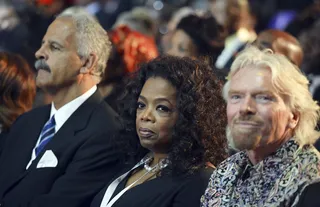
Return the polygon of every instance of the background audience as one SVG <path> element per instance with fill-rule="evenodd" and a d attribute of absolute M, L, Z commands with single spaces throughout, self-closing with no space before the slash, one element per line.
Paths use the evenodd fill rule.
<path fill-rule="evenodd" d="M 30 67 L 25 59 L 19 55 L 14 54 L 5 52 L 0 52 L 0 116 L 0 156 L 5 140 L 5 138 L 9 131 L 11 126 L 18 116 L 30 110 L 32 107 L 36 92 L 36 89 L 34 77 L 34 73 Z"/>
<path fill-rule="evenodd" d="M 0 168 L 0 181 L 9 182 L 4 174 L 12 176 L 19 174 L 29 174 L 29 166 L 36 166 L 38 161 L 32 152 L 37 146 L 42 128 L 52 115 L 47 107 L 55 103 L 56 96 L 51 92 L 38 86 L 47 81 L 44 70 L 39 70 L 39 61 L 36 66 L 25 70 L 24 76 L 28 80 L 22 80 L 18 74 L 19 70 L 34 64 L 39 55 L 35 56 L 36 51 L 46 43 L 42 41 L 49 27 L 59 14 L 85 16 L 101 28 L 100 38 L 93 34 L 89 42 L 95 42 L 108 37 L 112 45 L 102 52 L 110 55 L 105 56 L 100 52 L 94 52 L 99 59 L 97 64 L 106 66 L 106 70 L 91 71 L 97 89 L 93 89 L 105 103 L 100 103 L 124 115 L 123 93 L 131 89 L 131 96 L 127 94 L 126 103 L 134 112 L 138 95 L 141 91 L 146 80 L 135 86 L 140 88 L 132 89 L 133 85 L 127 85 L 127 80 L 135 84 L 140 66 L 164 54 L 182 57 L 188 57 L 192 59 L 181 59 L 177 62 L 188 61 L 192 65 L 198 65 L 199 61 L 210 66 L 210 69 L 205 69 L 215 81 L 223 83 L 228 81 L 227 77 L 233 63 L 243 49 L 252 44 L 261 49 L 270 49 L 277 55 L 284 55 L 309 81 L 309 91 L 315 100 L 320 101 L 319 42 L 320 0 L 181 0 L 177 1 L 169 0 L 2 0 L 0 4 L 0 55 L 14 61 L 4 64 L 1 58 L 0 119 L 1 130 L 0 139 Z M 147 152 L 133 136 L 135 130 L 128 132 L 121 131 L 119 135 L 113 135 L 123 123 L 113 114 L 95 124 L 107 130 L 111 122 L 116 125 L 115 131 L 100 139 L 111 142 L 100 147 L 115 146 L 128 133 L 130 138 L 122 146 L 130 145 L 133 140 L 137 151 L 144 150 L 136 155 L 130 154 L 131 159 L 125 167 L 136 164 Z M 311 205 L 317 205 L 317 198 L 313 194 L 319 187 L 317 182 L 303 190 L 298 205 L 306 205 L 304 201 L 311 200 L 315 202 Z M 54 66 L 69 63 L 73 66 L 74 60 L 68 56 L 57 56 L 66 52 L 65 48 L 59 52 L 54 52 L 47 61 Z M 15 202 L 28 206 L 35 203 L 40 205 L 44 200 L 26 202 L 29 193 L 37 193 L 34 191 L 19 194 Z M 101 158 L 101 156 L 80 157 L 94 163 L 98 159 L 106 163 L 100 168 L 89 165 L 102 173 L 103 169 L 110 168 L 107 164 L 110 160 Z M 32 106 L 35 109 L 42 106 L 47 109 L 41 112 L 41 123 L 32 112 L 26 113 Z M 30 164 L 27 168 L 25 163 L 21 164 L 21 169 L 14 169 L 7 163 L 12 163 L 11 157 Z M 9 200 L 2 190 L 7 187 L 14 188 L 6 184 L 0 183 L 0 205 Z M 96 182 L 100 186 L 94 189 L 96 193 L 111 180 L 111 174 Z M 73 67 L 69 65 L 67 71 L 57 73 L 53 71 L 53 75 L 63 79 L 68 78 Z M 221 130 L 215 124 L 225 122 L 222 111 L 220 117 L 216 116 L 210 130 Z M 210 113 L 216 102 L 212 102 L 212 97 L 208 97 L 203 111 Z M 184 90 L 185 94 L 196 92 L 200 94 L 200 88 L 196 88 L 195 80 L 191 80 L 190 90 Z M 209 143 L 202 143 L 206 150 L 205 154 L 214 152 Z M 59 97 L 70 98 L 74 92 L 66 91 Z M 95 200 L 99 206 L 104 193 L 103 189 Z M 79 49 L 78 57 L 83 61 L 87 56 Z M 72 119 L 72 114 L 69 121 L 79 126 L 80 119 Z M 62 85 L 59 78 L 52 80 L 52 85 Z M 28 135 L 27 128 L 33 129 L 37 126 L 36 133 Z M 185 102 L 186 111 L 193 107 L 191 102 Z M 89 205 L 89 199 L 82 203 L 78 202 L 75 206 Z M 111 173 L 124 171 L 128 168 L 120 169 L 112 168 Z M 171 166 L 167 166 L 160 175 L 166 175 Z M 196 117 L 188 115 L 185 119 L 196 121 Z M 81 37 L 78 42 L 89 44 L 87 40 Z M 89 124 L 91 119 L 87 117 L 80 120 Z M 17 99 L 25 94 L 24 101 L 12 101 Z M 87 188 L 87 195 L 92 198 L 93 192 Z M 314 145 L 320 150 L 320 138 Z M 12 128 L 17 122 L 21 124 L 14 128 L 16 132 L 12 133 Z M 39 83 L 35 90 L 34 75 Z M 98 129 L 91 136 L 100 136 Z M 43 178 L 43 183 L 52 181 L 48 178 Z M 48 197 L 56 190 L 52 186 L 52 191 L 48 192 Z M 239 150 L 229 149 L 231 155 Z M 82 28 L 90 34 L 91 28 Z M 90 45 L 85 51 L 94 51 Z M 285 80 L 290 74 L 282 73 Z M 298 85 L 293 85 L 292 89 L 297 91 Z M 62 189 L 68 189 L 68 185 L 61 185 Z M 190 114 L 199 115 L 194 111 L 189 111 Z M 28 115 L 28 121 L 21 121 Z M 223 142 L 218 148 L 224 149 Z M 181 72 L 181 64 L 176 67 Z M 7 98 L 13 94 L 15 99 Z M 87 170 L 90 174 L 96 170 Z M 133 121 L 134 113 L 129 118 Z M 62 158 L 57 156 L 60 164 Z M 83 167 L 81 171 L 91 168 Z M 7 140 L 1 137 L 12 137 Z M 219 131 L 211 131 L 212 135 Z M 208 113 L 202 115 L 208 118 Z M 85 179 L 95 179 L 89 176 Z M 25 188 L 31 188 L 26 183 Z M 165 67 L 164 73 L 169 72 Z M 84 148 L 77 145 L 79 150 Z M 16 154 L 19 150 L 21 157 Z M 83 75 L 83 68 L 79 73 Z M 305 96 L 300 93 L 299 98 Z M 84 83 L 81 78 L 80 85 Z M 22 86 L 24 90 L 17 89 Z M 89 63 L 83 62 L 83 66 Z M 16 149 L 18 145 L 23 147 Z M 169 183 L 168 188 L 173 186 Z M 59 117 L 57 121 L 59 127 Z"/>

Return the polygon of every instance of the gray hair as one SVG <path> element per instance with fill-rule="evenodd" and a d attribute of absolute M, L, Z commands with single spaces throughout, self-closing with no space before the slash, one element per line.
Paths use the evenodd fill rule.
<path fill-rule="evenodd" d="M 149 10 L 144 7 L 136 7 L 130 11 L 121 13 L 117 19 L 113 26 L 113 28 L 115 28 L 122 25 L 126 25 L 127 26 L 131 29 L 139 32 L 145 35 L 149 36 L 153 36 L 155 32 L 155 28 L 156 26 L 155 21 L 150 10 Z"/>
<path fill-rule="evenodd" d="M 95 53 L 98 59 L 96 68 L 92 75 L 100 77 L 100 81 L 102 79 L 110 53 L 111 49 L 111 43 L 106 32 L 94 17 L 89 14 L 83 12 L 77 13 L 62 12 L 57 18 L 70 18 L 73 20 L 76 30 L 76 36 L 78 48 L 78 53 L 80 57 L 84 58 L 88 58 L 90 55 L 90 53 Z"/>
<path fill-rule="evenodd" d="M 270 69 L 272 74 L 272 84 L 279 94 L 282 94 L 286 96 L 285 102 L 291 111 L 298 113 L 301 116 L 293 133 L 296 140 L 298 142 L 302 145 L 314 143 L 319 137 L 320 133 L 315 129 L 320 116 L 320 108 L 315 100 L 314 102 L 311 94 L 308 89 L 309 82 L 307 79 L 296 66 L 289 61 L 284 55 L 279 54 L 275 54 L 269 49 L 267 49 L 262 51 L 255 47 L 249 46 L 237 56 L 231 67 L 227 82 L 225 84 L 223 90 L 223 96 L 226 101 L 229 90 L 231 78 L 240 70 L 245 67 L 248 66 L 266 67 Z"/>

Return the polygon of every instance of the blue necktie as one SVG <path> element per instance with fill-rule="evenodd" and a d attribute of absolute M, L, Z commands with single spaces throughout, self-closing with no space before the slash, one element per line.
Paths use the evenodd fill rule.
<path fill-rule="evenodd" d="M 40 153 L 49 141 L 51 140 L 55 133 L 55 124 L 56 126 L 55 120 L 53 115 L 51 119 L 47 121 L 42 130 L 40 136 L 40 141 L 38 145 L 35 150 L 36 157 Z"/>

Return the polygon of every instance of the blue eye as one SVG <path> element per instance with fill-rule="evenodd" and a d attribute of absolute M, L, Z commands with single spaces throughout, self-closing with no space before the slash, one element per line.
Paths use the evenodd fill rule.
<path fill-rule="evenodd" d="M 272 98 L 274 97 L 272 97 L 268 95 L 258 95 L 257 94 L 256 99 L 261 102 L 267 102 L 275 100 Z"/>
<path fill-rule="evenodd" d="M 232 95 L 230 98 L 233 100 L 237 100 L 241 98 L 240 95 Z"/>

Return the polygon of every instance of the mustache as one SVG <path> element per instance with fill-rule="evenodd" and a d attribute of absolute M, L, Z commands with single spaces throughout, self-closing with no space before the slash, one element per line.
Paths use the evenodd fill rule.
<path fill-rule="evenodd" d="M 234 119 L 234 123 L 243 122 L 250 122 L 255 123 L 259 125 L 264 123 L 262 119 L 261 121 L 261 119 L 256 117 L 257 116 L 249 115 L 242 115 L 238 116 L 238 117 Z"/>
<path fill-rule="evenodd" d="M 40 59 L 35 62 L 35 67 L 37 71 L 41 69 L 45 70 L 49 72 L 51 72 L 51 70 L 49 66 L 45 61 L 44 59 Z"/>

